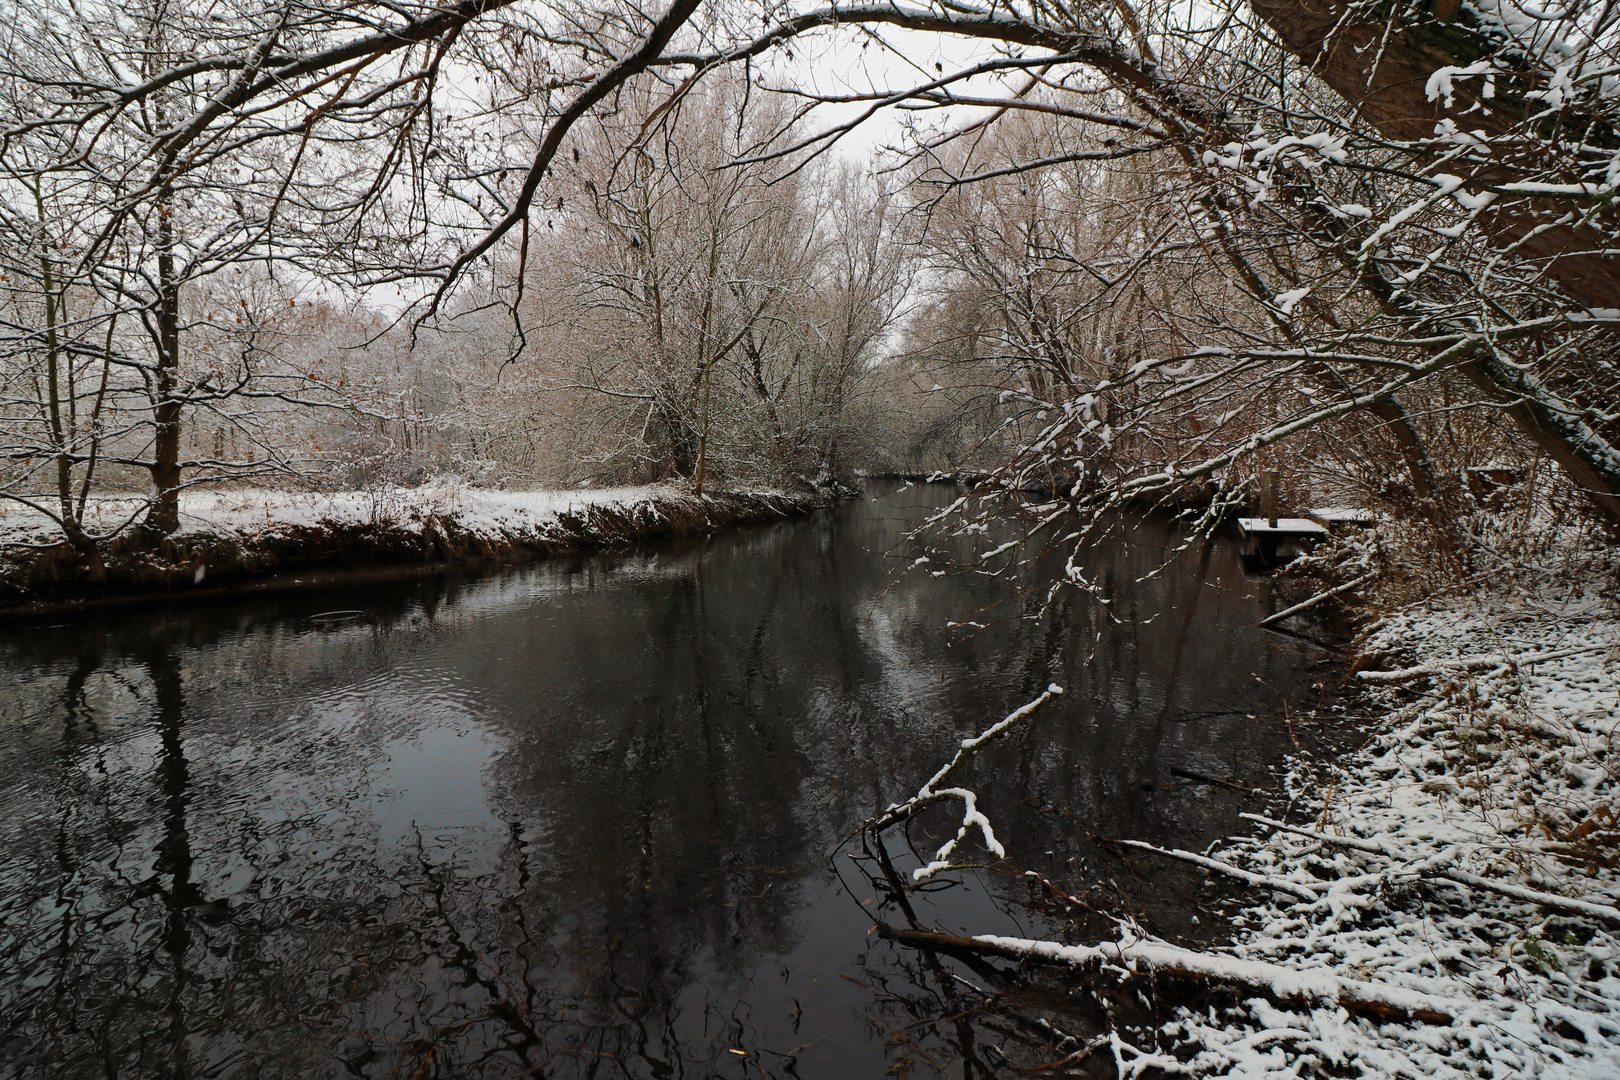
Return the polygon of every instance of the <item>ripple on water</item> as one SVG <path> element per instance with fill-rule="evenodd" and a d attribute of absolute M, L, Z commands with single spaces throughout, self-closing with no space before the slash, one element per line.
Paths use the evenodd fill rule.
<path fill-rule="evenodd" d="M 7 637 L 0 653 L 0 886 L 0 1076 L 293 1076 L 731 1075 L 878 1076 L 909 1051 L 893 1037 L 951 989 L 920 957 L 868 935 L 876 897 L 829 854 L 868 812 L 914 788 L 961 740 L 1056 680 L 1070 691 L 1019 740 L 995 751 L 974 781 L 1016 858 L 1071 851 L 1086 832 L 1194 841 L 1225 829 L 1232 810 L 1203 789 L 1143 792 L 1176 764 L 1220 776 L 1276 753 L 1276 731 L 1247 717 L 1298 680 L 1299 656 L 1253 628 L 1266 600 L 1219 543 L 1163 577 L 1131 585 L 1168 547 L 1168 530 L 1149 526 L 1098 565 L 1124 592 L 1112 618 L 1079 603 L 948 644 L 944 622 L 980 607 L 987 594 L 959 579 L 891 578 L 887 553 L 942 492 L 919 489 L 827 514 L 712 539 L 445 578 L 89 619 Z M 958 887 L 919 899 L 929 920 L 958 930 L 1021 932 L 998 876 L 966 874 Z M 952 1055 L 949 1026 L 917 1028 L 918 1054 Z"/>

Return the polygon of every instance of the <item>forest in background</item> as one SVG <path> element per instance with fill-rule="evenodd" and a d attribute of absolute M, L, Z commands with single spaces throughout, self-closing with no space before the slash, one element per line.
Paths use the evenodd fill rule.
<path fill-rule="evenodd" d="M 89 564 L 119 530 L 170 534 L 187 487 L 249 484 L 337 489 L 418 483 L 433 475 L 514 487 L 651 483 L 831 485 L 857 471 L 986 473 L 1036 527 L 1071 519 L 1082 537 L 1123 503 L 1212 507 L 1206 522 L 1251 500 L 1258 473 L 1279 472 L 1287 506 L 1351 503 L 1415 522 L 1445 559 L 1546 522 L 1620 522 L 1620 278 L 1612 252 L 1620 141 L 1615 132 L 1616 30 L 1611 6 L 1477 3 L 1176 5 L 771 7 L 683 0 L 657 16 L 629 6 L 472 0 L 444 5 L 42 4 L 20 12 L 4 39 L 1 153 L 0 498 L 48 517 Z M 873 88 L 830 94 L 793 72 L 871 50 Z M 891 151 L 862 158 L 839 150 L 858 120 L 899 110 Z M 957 67 L 908 58 L 945 36 L 973 46 Z M 86 515 L 100 497 L 145 497 L 113 527 Z"/>

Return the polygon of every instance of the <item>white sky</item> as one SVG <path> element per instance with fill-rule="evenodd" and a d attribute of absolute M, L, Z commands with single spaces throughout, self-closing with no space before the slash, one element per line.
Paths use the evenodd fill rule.
<path fill-rule="evenodd" d="M 795 42 L 791 61 L 778 49 L 762 69 L 768 85 L 790 86 L 811 92 L 839 95 L 908 89 L 938 76 L 940 66 L 947 73 L 990 59 L 995 53 L 985 42 L 885 27 L 878 29 L 881 42 L 855 28 L 839 28 L 808 35 Z M 883 110 L 840 141 L 842 155 L 859 159 L 877 148 L 900 143 L 907 120 L 929 127 L 961 125 L 980 109 L 918 111 Z M 820 107 L 810 123 L 815 131 L 856 118 L 867 104 Z M 955 86 L 989 97 L 999 91 L 996 83 L 986 77 Z"/>

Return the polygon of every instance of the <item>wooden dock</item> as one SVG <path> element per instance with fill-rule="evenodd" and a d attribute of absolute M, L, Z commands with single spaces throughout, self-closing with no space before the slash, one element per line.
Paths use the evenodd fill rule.
<path fill-rule="evenodd" d="M 1331 531 L 1343 527 L 1369 527 L 1376 524 L 1377 516 L 1375 512 L 1363 509 L 1342 507 L 1313 508 L 1306 512 L 1308 518 L 1322 525 Z"/>
<path fill-rule="evenodd" d="M 1306 516 L 1283 516 L 1280 512 L 1281 477 L 1276 469 L 1260 471 L 1257 480 L 1259 515 L 1236 518 L 1244 544 L 1240 554 L 1247 569 L 1256 572 L 1266 572 L 1277 568 L 1311 550 L 1334 531 L 1343 528 L 1368 526 L 1376 523 L 1376 515 L 1369 511 L 1351 507 L 1321 507 L 1306 511 Z"/>
<path fill-rule="evenodd" d="M 1308 518 L 1292 517 L 1239 517 L 1237 523 L 1244 542 L 1240 555 L 1246 568 L 1252 572 L 1269 572 L 1308 552 L 1329 535 L 1329 528 Z"/>
<path fill-rule="evenodd" d="M 1310 518 L 1282 517 L 1271 519 L 1256 517 L 1239 517 L 1238 524 L 1243 536 L 1276 540 L 1310 537 L 1320 541 L 1330 533 L 1328 527 Z"/>

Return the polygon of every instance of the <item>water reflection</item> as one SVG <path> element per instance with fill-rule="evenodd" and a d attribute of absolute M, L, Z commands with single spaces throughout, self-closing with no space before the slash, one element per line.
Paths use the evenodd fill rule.
<path fill-rule="evenodd" d="M 1298 685 L 1299 656 L 1252 628 L 1265 604 L 1227 546 L 1207 545 L 1169 574 L 1132 587 L 1173 542 L 1165 527 L 1146 523 L 1101 566 L 1122 597 L 1112 613 L 1081 603 L 948 644 L 944 622 L 983 602 L 965 579 L 916 577 L 894 586 L 884 556 L 938 492 L 915 490 L 798 522 L 697 543 L 456 578 L 145 613 L 7 633 L 0 656 L 0 765 L 0 1074 L 11 1076 L 877 1076 L 896 1066 L 924 1071 L 941 1055 L 977 1061 L 968 989 L 936 962 L 869 937 L 870 892 L 847 893 L 826 857 L 865 815 L 915 786 L 960 740 L 1056 680 L 1070 691 L 1025 737 L 989 756 L 979 774 L 987 808 L 1019 858 L 1073 882 L 1120 871 L 1081 841 L 1092 833 L 1200 842 L 1228 825 L 1232 810 L 1203 787 L 1145 790 L 1176 768 L 1249 776 L 1276 750 L 1273 730 L 1248 717 Z M 975 931 L 1012 929 L 990 874 L 932 898 L 931 919 Z M 944 1000 L 948 1046 L 922 1050 L 904 1030 Z"/>

